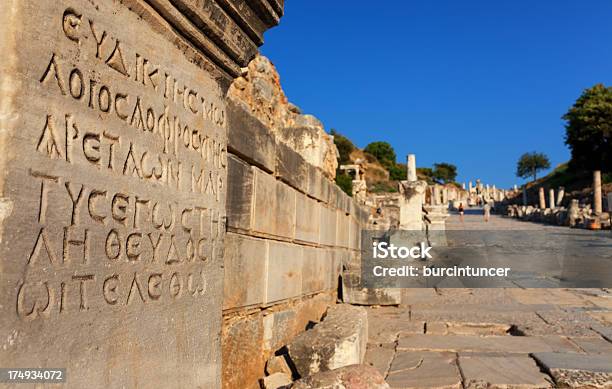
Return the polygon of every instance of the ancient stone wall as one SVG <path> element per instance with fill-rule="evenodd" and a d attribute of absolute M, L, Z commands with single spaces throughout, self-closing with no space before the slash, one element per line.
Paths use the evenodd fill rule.
<path fill-rule="evenodd" d="M 226 388 L 257 387 L 257 380 L 262 377 L 266 359 L 295 336 L 306 329 L 309 322 L 319 320 L 329 305 L 335 303 L 341 267 L 358 256 L 361 227 L 367 220 L 367 214 L 326 176 L 324 160 L 315 166 L 304 159 L 301 154 L 279 138 L 269 122 L 264 122 L 244 102 L 235 97 L 228 99 L 228 144 L 227 233 L 225 251 L 225 274 L 223 316 L 223 383 Z"/>
<path fill-rule="evenodd" d="M 0 3 L 0 363 L 4 367 L 67 368 L 67 388 L 140 387 L 190 387 L 217 388 L 221 386 L 221 336 L 228 157 L 227 146 L 228 118 L 225 97 L 229 85 L 256 53 L 264 30 L 277 23 L 282 11 L 282 0 L 235 1 L 231 0 L 116 0 L 94 1 L 64 0 L 5 0 Z"/>

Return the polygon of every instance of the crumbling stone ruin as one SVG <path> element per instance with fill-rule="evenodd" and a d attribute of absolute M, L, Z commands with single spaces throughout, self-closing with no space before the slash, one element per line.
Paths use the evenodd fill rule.
<path fill-rule="evenodd" d="M 557 225 L 598 230 L 611 228 L 612 202 L 612 191 L 604 197 L 601 180 L 601 172 L 595 171 L 593 175 L 593 188 L 592 199 L 588 202 L 583 199 L 571 198 L 566 196 L 564 187 L 559 187 L 556 192 L 554 188 L 549 188 L 547 199 L 544 187 L 538 187 L 538 205 L 529 205 L 528 196 L 525 188 L 521 193 L 521 203 L 517 205 L 518 195 L 518 190 L 514 191 L 513 197 L 505 207 L 505 215 L 527 221 Z"/>
<path fill-rule="evenodd" d="M 223 364 L 223 385 L 227 388 L 253 387 L 262 376 L 267 360 L 306 328 L 310 322 L 318 322 L 329 306 L 335 304 L 343 268 L 358 267 L 361 229 L 367 221 L 367 212 L 332 181 L 337 165 L 329 164 L 329 158 L 336 158 L 336 152 L 330 137 L 324 132 L 321 124 L 310 116 L 300 114 L 288 104 L 278 82 L 280 78 L 267 58 L 259 56 L 251 62 L 242 77 L 236 80 L 230 89 L 228 102 L 228 137 L 227 234 L 225 248 L 225 267 L 222 346 Z M 316 123 L 308 128 L 305 123 Z"/>

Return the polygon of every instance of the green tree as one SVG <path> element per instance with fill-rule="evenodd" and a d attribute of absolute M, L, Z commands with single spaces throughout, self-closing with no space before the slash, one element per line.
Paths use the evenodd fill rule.
<path fill-rule="evenodd" d="M 599 169 L 606 171 L 612 171 L 612 87 L 607 87 L 602 84 L 598 84 L 585 90 L 575 103 L 562 118 L 567 121 L 565 141 L 571 151 L 571 160 L 570 164 L 572 167 L 592 170 Z"/>
<path fill-rule="evenodd" d="M 407 174 L 407 169 L 405 164 L 395 163 L 388 169 L 390 175 L 390 179 L 396 181 L 406 180 Z"/>
<path fill-rule="evenodd" d="M 519 177 L 524 178 L 533 177 L 534 182 L 537 177 L 537 172 L 550 168 L 550 163 L 548 158 L 545 154 L 537 152 L 532 152 L 530 153 L 526 153 L 521 156 L 518 161 L 516 175 Z"/>
<path fill-rule="evenodd" d="M 338 133 L 333 129 L 330 132 L 331 135 L 333 135 L 334 142 L 339 152 L 339 164 L 351 164 L 350 155 L 355 149 L 355 147 L 351 141 L 346 137 Z"/>
<path fill-rule="evenodd" d="M 346 193 L 350 196 L 352 196 L 352 178 L 350 175 L 346 174 L 339 174 L 338 175 L 339 171 L 336 176 L 335 180 L 337 185 Z"/>
<path fill-rule="evenodd" d="M 457 174 L 457 167 L 452 164 L 443 162 L 434 164 L 434 167 L 432 171 L 432 178 L 438 182 L 447 183 L 454 182 L 456 178 Z"/>
<path fill-rule="evenodd" d="M 364 151 L 374 156 L 387 170 L 391 167 L 396 163 L 396 155 L 394 150 L 392 146 L 387 142 L 377 141 L 369 144 L 365 147 Z"/>

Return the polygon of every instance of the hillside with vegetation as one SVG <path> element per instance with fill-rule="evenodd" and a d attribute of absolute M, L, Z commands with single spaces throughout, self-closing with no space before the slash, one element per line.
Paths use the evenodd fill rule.
<path fill-rule="evenodd" d="M 364 166 L 366 183 L 370 193 L 393 193 L 398 191 L 399 181 L 406 179 L 406 163 L 397 162 L 397 156 L 394 149 L 388 142 L 376 141 L 368 144 L 365 148 L 361 149 L 354 145 L 350 139 L 334 130 L 330 131 L 334 138 L 334 142 L 339 152 L 339 165 L 358 164 Z M 417 168 L 417 177 L 431 184 L 438 183 L 454 183 L 458 171 L 454 165 L 447 163 L 438 163 L 431 167 L 423 167 Z M 336 182 L 346 193 L 351 194 L 352 182 L 352 177 L 339 168 L 336 175 Z"/>

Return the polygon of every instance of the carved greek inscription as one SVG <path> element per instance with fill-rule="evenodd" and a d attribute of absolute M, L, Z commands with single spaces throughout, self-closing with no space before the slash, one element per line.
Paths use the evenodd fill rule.
<path fill-rule="evenodd" d="M 76 8 L 66 8 L 56 19 L 58 32 L 66 39 L 41 54 L 43 61 L 34 71 L 34 82 L 44 95 L 61 103 L 47 104 L 29 116 L 31 136 L 27 141 L 33 156 L 31 164 L 26 166 L 24 179 L 31 190 L 33 233 L 25 238 L 24 271 L 13 300 L 16 314 L 21 320 L 39 320 L 163 304 L 175 304 L 178 300 L 201 298 L 207 294 L 207 272 L 213 260 L 221 253 L 225 227 L 225 216 L 222 207 L 227 154 L 224 133 L 226 118 L 221 94 L 204 83 L 187 81 L 191 76 L 160 64 L 145 50 L 130 44 L 130 37 L 115 35 L 113 28 Z"/>

